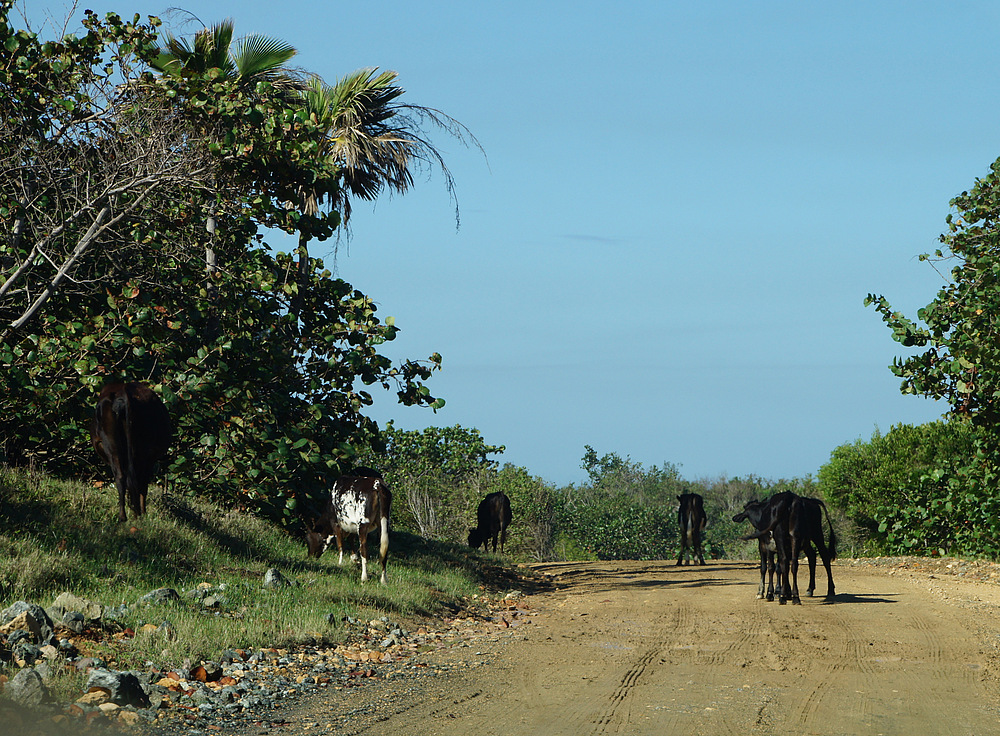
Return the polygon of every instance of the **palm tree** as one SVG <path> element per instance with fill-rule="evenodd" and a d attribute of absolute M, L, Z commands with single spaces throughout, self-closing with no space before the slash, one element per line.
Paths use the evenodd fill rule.
<path fill-rule="evenodd" d="M 350 218 L 352 197 L 372 202 L 386 188 L 404 194 L 413 184 L 413 171 L 427 165 L 437 165 L 444 174 L 448 192 L 454 199 L 454 180 L 440 153 L 427 138 L 424 130 L 428 123 L 445 131 L 465 143 L 479 144 L 465 127 L 452 118 L 435 109 L 399 102 L 405 90 L 397 85 L 397 72 L 365 68 L 346 76 L 332 86 L 315 77 L 307 82 L 302 97 L 307 113 L 316 123 L 322 139 L 319 155 L 325 157 L 339 169 L 340 186 L 325 197 L 331 209 L 339 213 L 346 230 Z M 299 210 L 308 216 L 317 214 L 324 198 L 315 187 L 300 189 Z M 299 275 L 303 285 L 308 272 L 308 243 L 311 236 L 303 230 L 299 240 Z"/>
<path fill-rule="evenodd" d="M 309 117 L 315 121 L 321 142 L 318 153 L 338 170 L 339 186 L 321 192 L 318 186 L 300 188 L 298 206 L 303 215 L 316 216 L 325 198 L 332 211 L 338 212 L 346 231 L 351 214 L 351 198 L 373 201 L 386 188 L 402 194 L 412 186 L 414 168 L 436 163 L 444 174 L 449 193 L 454 195 L 454 181 L 438 150 L 427 140 L 423 128 L 427 121 L 461 139 L 476 141 L 464 126 L 437 110 L 398 102 L 405 90 L 397 85 L 397 72 L 365 68 L 344 77 L 331 87 L 316 76 L 308 81 L 302 94 L 302 102 Z M 309 272 L 308 244 L 312 236 L 307 229 L 301 229 L 298 250 L 299 295 L 292 304 L 292 311 L 298 313 Z"/>
<path fill-rule="evenodd" d="M 329 202 L 331 208 L 338 211 L 345 223 L 350 219 L 352 196 L 371 202 L 386 188 L 402 194 L 412 186 L 414 169 L 436 164 L 444 173 L 448 192 L 453 195 L 454 181 L 440 153 L 427 138 L 424 130 L 428 123 L 465 142 L 478 143 L 468 130 L 454 119 L 434 109 L 400 102 L 404 89 L 397 85 L 397 72 L 367 68 L 356 71 L 329 87 L 316 77 L 308 81 L 303 96 L 307 112 L 314 116 L 324 136 L 324 146 L 320 155 L 329 156 L 341 170 L 341 186 Z"/>
<path fill-rule="evenodd" d="M 254 83 L 263 80 L 279 83 L 292 78 L 291 70 L 285 65 L 297 52 L 295 48 L 284 42 L 256 34 L 249 35 L 239 40 L 233 45 L 234 22 L 227 19 L 209 28 L 205 28 L 195 34 L 193 42 L 167 34 L 167 41 L 151 64 L 155 69 L 171 76 L 182 77 L 205 74 L 209 69 L 220 69 L 223 78 L 243 83 Z"/>
<path fill-rule="evenodd" d="M 214 68 L 220 70 L 222 79 L 231 80 L 242 86 L 251 86 L 260 81 L 270 81 L 280 90 L 293 90 L 300 87 L 287 63 L 297 52 L 295 48 L 285 42 L 254 34 L 241 38 L 233 45 L 234 23 L 230 18 L 195 33 L 193 42 L 167 34 L 167 41 L 151 64 L 157 70 L 169 76 L 184 78 L 203 75 Z M 206 217 L 206 271 L 210 277 L 217 272 L 217 257 L 214 246 L 216 227 L 216 213 L 213 207 Z"/>

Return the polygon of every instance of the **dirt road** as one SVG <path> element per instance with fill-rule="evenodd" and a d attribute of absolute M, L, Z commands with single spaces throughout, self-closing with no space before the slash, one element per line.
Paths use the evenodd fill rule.
<path fill-rule="evenodd" d="M 756 601 L 757 573 L 753 563 L 716 562 L 703 567 L 677 567 L 667 562 L 569 563 L 535 566 L 553 578 L 553 590 L 529 598 L 535 615 L 473 648 L 441 655 L 466 659 L 442 677 L 378 686 L 311 701 L 289 719 L 287 732 L 320 731 L 334 719 L 338 733 L 462 736 L 529 734 L 819 734 L 1000 735 L 1000 586 L 985 573 L 963 577 L 925 564 L 880 566 L 839 561 L 833 570 L 839 596 L 833 605 L 807 598 L 801 607 Z M 826 593 L 823 575 L 817 593 Z"/>

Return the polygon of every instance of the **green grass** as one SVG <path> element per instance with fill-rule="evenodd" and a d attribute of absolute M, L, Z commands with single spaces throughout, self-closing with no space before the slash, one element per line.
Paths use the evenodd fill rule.
<path fill-rule="evenodd" d="M 342 618 L 387 616 L 396 620 L 432 615 L 460 606 L 462 599 L 480 591 L 492 566 L 485 557 L 460 545 L 435 542 L 399 531 L 391 535 L 387 585 L 379 585 L 377 572 L 367 583 L 360 583 L 360 570 L 351 563 L 338 568 L 336 550 L 317 560 L 305 558 L 305 545 L 278 527 L 249 514 L 223 510 L 151 487 L 147 514 L 139 520 L 117 523 L 117 495 L 112 484 L 97 487 L 0 466 L 0 610 L 21 599 L 47 607 L 64 590 L 109 606 L 125 603 L 130 609 L 120 623 L 137 635 L 117 638 L 110 634 L 87 644 L 87 654 L 101 657 L 117 669 L 142 668 L 148 660 L 165 667 L 215 658 L 226 648 L 282 647 L 304 643 L 332 643 L 340 640 Z M 219 588 L 225 603 L 218 612 L 205 610 L 200 602 L 183 594 L 203 582 Z M 135 605 L 141 596 L 159 587 L 172 587 L 182 594 L 181 602 L 161 606 Z M 278 568 L 296 586 L 277 590 L 263 590 L 263 576 L 270 567 Z M 141 632 L 143 624 L 158 625 L 168 620 L 176 636 Z"/>

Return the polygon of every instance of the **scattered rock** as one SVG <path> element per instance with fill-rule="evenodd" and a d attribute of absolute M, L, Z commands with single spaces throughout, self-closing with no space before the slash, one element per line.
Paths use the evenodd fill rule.
<path fill-rule="evenodd" d="M 61 618 L 61 622 L 63 626 L 77 634 L 82 634 L 85 629 L 86 621 L 84 614 L 78 611 L 66 611 Z"/>
<path fill-rule="evenodd" d="M 79 597 L 69 592 L 62 592 L 55 600 L 52 605 L 53 608 L 60 609 L 65 613 L 72 612 L 78 612 L 86 622 L 94 622 L 100 620 L 103 614 L 103 606 L 96 602 Z"/>
<path fill-rule="evenodd" d="M 107 690 L 101 689 L 97 689 L 86 693 L 76 700 L 76 704 L 83 706 L 97 707 L 106 702 L 110 702 L 110 696 Z"/>
<path fill-rule="evenodd" d="M 154 590 L 138 599 L 138 603 L 143 604 L 162 605 L 180 600 L 180 596 L 176 590 L 167 587 Z"/>
<path fill-rule="evenodd" d="M 289 587 L 294 584 L 284 576 L 280 571 L 275 568 L 271 568 L 267 570 L 264 578 L 263 587 L 267 589 L 275 589 Z"/>
<path fill-rule="evenodd" d="M 21 667 L 31 666 L 36 662 L 43 659 L 43 654 L 41 648 L 27 640 L 23 640 L 12 646 L 12 656 L 15 662 Z"/>
<path fill-rule="evenodd" d="M 125 604 L 117 604 L 119 605 L 106 607 L 103 612 L 103 619 L 107 621 L 117 621 L 125 617 L 129 612 L 129 607 Z"/>
<path fill-rule="evenodd" d="M 81 672 L 85 672 L 93 668 L 99 668 L 103 666 L 100 660 L 90 657 L 84 657 L 76 661 L 75 666 L 76 669 Z"/>
<path fill-rule="evenodd" d="M 136 675 L 130 672 L 123 672 L 100 669 L 92 669 L 84 690 L 88 692 L 96 690 L 102 690 L 108 693 L 110 701 L 119 705 L 131 705 L 141 708 L 149 707 L 149 701 Z"/>
<path fill-rule="evenodd" d="M 63 638 L 58 641 L 57 645 L 61 655 L 67 658 L 75 657 L 78 653 L 78 651 L 74 644 L 69 639 Z"/>
<path fill-rule="evenodd" d="M 4 689 L 4 695 L 17 704 L 24 706 L 38 706 L 48 698 L 48 692 L 41 675 L 33 669 L 25 668 L 16 674 L 6 685 Z"/>
<path fill-rule="evenodd" d="M 128 726 L 135 726 L 140 721 L 140 716 L 135 712 L 127 710 L 121 710 L 118 715 L 118 721 Z"/>
<path fill-rule="evenodd" d="M 47 643 L 53 634 L 53 626 L 52 621 L 46 612 L 39 605 L 18 601 L 0 613 L 0 633 L 5 636 L 18 629 L 28 631 L 36 643 Z"/>

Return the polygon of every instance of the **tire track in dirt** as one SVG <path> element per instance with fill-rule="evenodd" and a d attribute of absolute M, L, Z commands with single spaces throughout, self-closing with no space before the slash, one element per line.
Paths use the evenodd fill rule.
<path fill-rule="evenodd" d="M 805 692 L 797 707 L 797 712 L 789 719 L 794 728 L 806 730 L 822 719 L 820 715 L 824 709 L 831 710 L 825 701 L 830 694 L 842 690 L 845 684 L 854 683 L 856 700 L 851 709 L 858 713 L 866 713 L 869 708 L 869 700 L 864 694 L 877 671 L 873 665 L 866 637 L 859 637 L 856 617 L 845 614 L 843 606 L 838 609 L 836 604 L 824 604 L 822 620 L 824 641 L 841 642 L 833 657 L 825 657 L 828 665 L 808 668 L 808 674 L 803 680 Z M 811 658 L 811 652 L 804 656 Z"/>
<path fill-rule="evenodd" d="M 537 733 L 549 736 L 587 736 L 684 734 L 688 736 L 767 736 L 777 733 L 865 736 L 887 735 L 955 736 L 998 732 L 1000 720 L 1000 585 L 971 589 L 965 581 L 947 580 L 947 596 L 929 595 L 926 576 L 915 579 L 840 563 L 834 571 L 841 594 L 832 606 L 805 599 L 803 606 L 781 606 L 755 600 L 756 568 L 748 563 L 719 563 L 700 569 L 679 571 L 669 563 L 574 564 L 553 592 L 538 596 L 533 603 L 539 614 L 530 627 L 510 631 L 509 644 L 492 651 L 488 667 L 467 668 L 443 681 L 423 681 L 410 708 L 392 698 L 364 733 L 399 736 L 421 733 L 454 736 Z M 358 693 L 350 693 L 349 709 L 359 708 Z"/>
<path fill-rule="evenodd" d="M 595 720 L 595 729 L 591 732 L 595 736 L 601 734 L 618 732 L 619 727 L 626 725 L 629 721 L 628 713 L 620 714 L 620 710 L 629 710 L 629 703 L 634 688 L 641 680 L 650 664 L 658 657 L 662 647 L 655 646 L 647 650 L 624 674 L 617 689 L 610 695 L 610 704 L 607 710 Z"/>
<path fill-rule="evenodd" d="M 621 676 L 615 689 L 608 695 L 606 707 L 593 718 L 593 729 L 589 732 L 595 736 L 617 732 L 630 721 L 632 700 L 635 689 L 640 685 L 648 670 L 655 670 L 669 661 L 664 652 L 668 645 L 667 640 L 657 638 L 650 647 L 646 638 L 638 631 L 641 640 L 647 641 L 638 659 L 634 660 Z M 690 607 L 683 603 L 678 603 L 670 609 L 669 616 L 663 617 L 669 620 L 669 624 L 655 626 L 668 635 L 690 630 L 695 625 L 695 617 Z"/>

